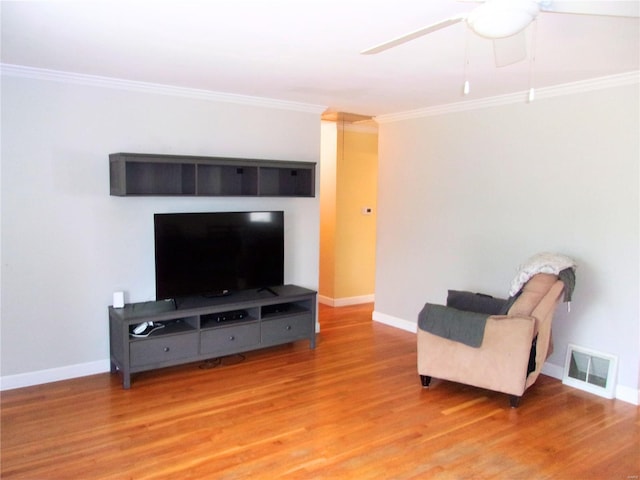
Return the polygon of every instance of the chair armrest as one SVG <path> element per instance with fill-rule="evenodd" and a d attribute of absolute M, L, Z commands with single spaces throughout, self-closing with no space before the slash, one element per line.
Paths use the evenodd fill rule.
<path fill-rule="evenodd" d="M 482 343 L 486 323 L 488 316 L 487 314 L 478 313 L 456 309 L 451 307 L 426 303 L 418 317 L 418 327 L 423 330 L 438 336 L 455 341 L 463 343 L 472 347 L 479 347 Z"/>
<path fill-rule="evenodd" d="M 535 317 L 515 315 L 497 315 L 488 317 L 483 340 L 483 347 L 492 348 L 505 352 L 509 352 L 518 349 L 524 348 L 528 357 L 531 344 L 537 332 L 537 322 Z"/>
<path fill-rule="evenodd" d="M 525 389 L 531 345 L 536 332 L 536 318 L 524 316 L 491 316 L 487 318 L 481 347 L 476 348 L 431 334 L 423 330 L 418 329 L 418 370 L 420 374 L 477 386 L 514 395 L 521 395 Z"/>

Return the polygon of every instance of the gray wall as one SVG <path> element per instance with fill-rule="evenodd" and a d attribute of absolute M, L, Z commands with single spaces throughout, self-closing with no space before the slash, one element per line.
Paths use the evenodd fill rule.
<path fill-rule="evenodd" d="M 154 273 L 153 212 L 166 212 L 285 209 L 285 281 L 313 288 L 318 286 L 319 218 L 319 198 L 137 198 L 109 196 L 108 154 L 120 151 L 281 159 L 319 162 L 320 141 L 319 107 L 295 108 L 269 102 L 240 104 L 169 92 L 153 93 L 142 88 L 103 88 L 93 82 L 71 78 L 57 81 L 36 77 L 2 75 L 2 251 L 1 356 L 3 388 L 108 370 L 108 333 L 107 310 L 115 290 L 125 289 L 128 301 L 145 301 L 155 297 Z"/>
<path fill-rule="evenodd" d="M 377 269 L 374 318 L 387 323 L 415 327 L 417 315 L 425 302 L 445 302 L 447 289 L 469 289 L 505 297 L 518 266 L 535 252 L 553 251 L 569 255 L 577 261 L 577 286 L 570 315 L 560 306 L 554 325 L 555 352 L 548 362 L 548 371 L 561 376 L 568 342 L 619 356 L 618 395 L 638 402 L 640 352 L 639 303 L 639 162 L 640 156 L 639 91 L 637 84 L 562 96 L 462 112 L 394 120 L 380 125 Z"/>

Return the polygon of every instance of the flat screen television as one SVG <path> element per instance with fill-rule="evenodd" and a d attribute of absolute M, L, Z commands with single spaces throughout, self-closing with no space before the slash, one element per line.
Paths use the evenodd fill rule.
<path fill-rule="evenodd" d="M 218 296 L 240 290 L 266 288 L 282 285 L 284 281 L 284 211 L 258 211 L 250 212 L 171 213 L 154 215 L 156 300 L 173 299 L 194 296 Z"/>

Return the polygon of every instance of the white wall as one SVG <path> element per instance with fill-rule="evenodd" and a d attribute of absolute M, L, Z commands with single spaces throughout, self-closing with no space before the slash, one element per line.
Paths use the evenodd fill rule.
<path fill-rule="evenodd" d="M 108 369 L 108 330 L 107 307 L 112 301 L 112 291 L 124 289 L 130 302 L 154 299 L 153 212 L 169 212 L 280 209 L 285 210 L 285 282 L 318 289 L 319 198 L 238 198 L 110 197 L 108 155 L 114 151 L 261 158 L 318 162 L 320 147 L 320 108 L 282 108 L 145 92 L 100 86 L 2 75 L 2 232 L 1 371 L 4 388 Z"/>
<path fill-rule="evenodd" d="M 377 269 L 374 319 L 401 326 L 414 325 L 424 302 L 445 302 L 447 289 L 468 289 L 505 297 L 517 266 L 533 254 L 548 250 L 569 255 L 578 262 L 577 285 L 570 315 L 560 306 L 554 325 L 555 352 L 547 362 L 553 372 L 562 371 L 568 342 L 619 356 L 618 394 L 637 403 L 640 371 L 639 283 L 639 179 L 640 137 L 638 84 L 619 87 L 470 111 L 394 121 L 380 125 Z"/>

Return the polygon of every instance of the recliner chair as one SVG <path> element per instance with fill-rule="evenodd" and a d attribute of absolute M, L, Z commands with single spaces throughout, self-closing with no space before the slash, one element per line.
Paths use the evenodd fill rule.
<path fill-rule="evenodd" d="M 555 309 L 564 294 L 569 298 L 574 285 L 573 269 L 567 269 L 573 280 L 569 286 L 555 274 L 539 273 L 532 275 L 522 288 L 519 294 L 508 301 L 497 302 L 506 314 L 487 315 L 487 299 L 480 296 L 465 302 L 484 305 L 484 313 L 471 312 L 469 305 L 454 309 L 451 303 L 460 307 L 459 302 L 452 301 L 451 291 L 446 307 L 426 304 L 419 317 L 417 337 L 417 366 L 423 387 L 428 387 L 432 377 L 456 382 L 509 394 L 511 407 L 517 407 L 523 394 L 537 379 L 545 361 L 552 352 L 551 328 Z M 469 295 L 480 295 L 463 292 Z"/>

